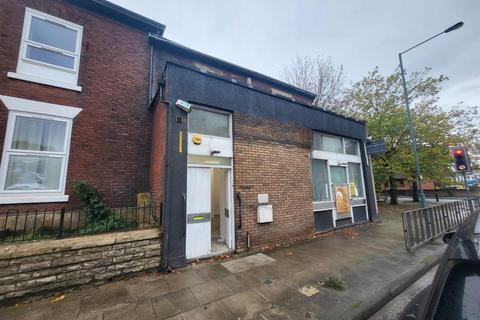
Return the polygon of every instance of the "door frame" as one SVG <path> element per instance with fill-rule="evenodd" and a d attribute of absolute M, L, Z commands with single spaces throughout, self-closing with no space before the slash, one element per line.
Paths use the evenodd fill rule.
<path fill-rule="evenodd" d="M 229 196 L 230 207 L 229 211 L 230 215 L 230 223 L 229 223 L 231 247 L 228 246 L 231 251 L 235 250 L 236 243 L 235 222 L 235 215 L 234 208 L 235 210 L 234 199 L 234 178 L 233 163 L 233 158 L 231 158 L 231 165 L 228 166 L 224 165 L 215 165 L 193 164 L 187 164 L 187 170 L 191 167 L 208 168 L 213 169 L 217 168 L 218 169 L 226 169 L 226 173 L 229 175 L 230 181 L 229 185 L 230 189 Z M 189 194 L 186 194 L 187 199 Z"/>

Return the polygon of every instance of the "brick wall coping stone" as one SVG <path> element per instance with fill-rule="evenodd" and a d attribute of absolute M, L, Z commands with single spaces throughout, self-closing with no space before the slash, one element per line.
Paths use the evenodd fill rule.
<path fill-rule="evenodd" d="M 159 238 L 162 232 L 160 228 L 152 228 L 130 231 L 126 231 L 93 235 L 89 235 L 53 240 L 55 239 L 41 240 L 21 243 L 7 244 L 0 245 L 0 260 L 16 258 L 51 253 L 61 251 L 76 250 L 86 248 L 103 246 L 123 243 L 127 242 L 145 240 Z"/>

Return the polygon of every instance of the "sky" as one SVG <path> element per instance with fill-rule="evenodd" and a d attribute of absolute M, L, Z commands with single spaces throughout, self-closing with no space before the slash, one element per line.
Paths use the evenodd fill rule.
<path fill-rule="evenodd" d="M 109 0 L 119 5 L 166 25 L 165 37 L 194 49 L 282 80 L 283 69 L 298 55 L 321 55 L 332 58 L 335 64 L 344 66 L 345 73 L 349 82 L 358 81 L 377 65 L 383 74 L 390 74 L 398 64 L 398 53 L 442 31 L 459 21 L 466 23 L 463 28 L 441 36 L 404 55 L 404 65 L 408 72 L 420 71 L 429 66 L 431 76 L 443 74 L 450 77 L 440 94 L 440 105 L 447 109 L 462 101 L 465 105 L 480 105 L 480 1 L 474 0 L 285 0 Z"/>

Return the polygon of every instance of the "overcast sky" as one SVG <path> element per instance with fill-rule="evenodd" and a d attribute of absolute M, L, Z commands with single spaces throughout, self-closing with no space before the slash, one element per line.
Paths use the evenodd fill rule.
<path fill-rule="evenodd" d="M 326 0 L 177 0 L 110 0 L 115 3 L 167 25 L 165 37 L 197 50 L 274 77 L 281 79 L 282 71 L 297 55 L 318 55 L 331 56 L 335 64 L 343 64 L 349 81 L 359 80 L 377 65 L 382 73 L 391 73 L 398 64 L 398 53 L 460 21 L 466 23 L 463 28 L 441 36 L 405 55 L 404 64 L 408 71 L 418 71 L 428 66 L 432 68 L 432 75 L 444 74 L 450 78 L 441 95 L 441 105 L 447 107 L 462 101 L 468 105 L 480 105 L 480 0 Z"/>

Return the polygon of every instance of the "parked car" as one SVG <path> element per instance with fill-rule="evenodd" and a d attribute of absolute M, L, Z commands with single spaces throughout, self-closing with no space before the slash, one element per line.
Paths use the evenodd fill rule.
<path fill-rule="evenodd" d="M 430 319 L 440 320 L 447 319 L 451 320 L 460 319 L 464 320 L 471 319 L 480 319 L 480 211 L 477 211 L 468 218 L 456 232 L 450 232 L 444 235 L 443 239 L 449 246 L 439 265 L 432 284 L 417 295 L 407 306 L 400 318 L 409 320 Z"/>

